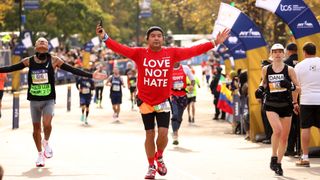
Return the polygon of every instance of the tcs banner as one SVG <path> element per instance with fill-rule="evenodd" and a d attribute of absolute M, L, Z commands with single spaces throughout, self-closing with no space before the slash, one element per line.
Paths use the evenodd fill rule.
<path fill-rule="evenodd" d="M 256 6 L 267 10 L 272 12 L 278 16 L 288 25 L 294 36 L 298 47 L 298 53 L 300 62 L 303 58 L 302 55 L 303 54 L 302 49 L 303 45 L 307 42 L 311 42 L 315 43 L 317 47 L 320 47 L 320 28 L 319 23 L 313 13 L 303 0 L 256 0 Z M 320 56 L 320 51 L 317 51 L 317 56 Z"/>

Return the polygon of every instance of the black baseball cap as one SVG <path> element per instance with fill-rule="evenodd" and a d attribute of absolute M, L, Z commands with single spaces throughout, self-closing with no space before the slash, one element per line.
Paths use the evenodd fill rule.
<path fill-rule="evenodd" d="M 154 31 L 159 31 L 163 34 L 162 35 L 164 34 L 162 28 L 158 26 L 153 26 L 149 28 L 146 33 L 147 37 L 146 36 L 147 40 L 148 40 L 150 33 Z"/>

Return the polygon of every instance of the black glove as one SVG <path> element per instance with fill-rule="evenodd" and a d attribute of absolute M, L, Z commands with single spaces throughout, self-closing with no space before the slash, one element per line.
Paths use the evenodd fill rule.
<path fill-rule="evenodd" d="M 264 90 L 265 90 L 263 86 L 259 86 L 257 90 L 255 91 L 255 95 L 256 99 L 262 99 L 263 98 Z"/>
<path fill-rule="evenodd" d="M 296 89 L 295 85 L 286 79 L 285 80 L 281 80 L 280 82 L 280 86 L 284 88 L 285 88 L 290 91 L 294 91 Z"/>

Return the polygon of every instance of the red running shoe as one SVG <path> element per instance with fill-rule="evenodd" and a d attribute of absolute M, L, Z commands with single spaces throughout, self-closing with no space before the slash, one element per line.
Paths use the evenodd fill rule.
<path fill-rule="evenodd" d="M 153 166 L 149 166 L 148 169 L 148 171 L 145 177 L 145 179 L 155 179 L 155 177 L 157 170 L 156 172 L 156 168 L 153 164 Z"/>
<path fill-rule="evenodd" d="M 155 159 L 157 163 L 157 171 L 161 176 L 165 176 L 167 173 L 167 169 L 163 160 L 163 157 L 162 156 L 160 157 L 157 156 L 157 152 L 155 155 Z"/>

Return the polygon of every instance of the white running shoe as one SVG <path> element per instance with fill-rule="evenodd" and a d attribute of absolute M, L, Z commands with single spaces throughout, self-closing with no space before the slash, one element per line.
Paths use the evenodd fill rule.
<path fill-rule="evenodd" d="M 42 143 L 44 150 L 44 156 L 47 158 L 52 158 L 53 154 L 52 148 L 49 146 L 48 141 L 44 140 L 43 139 Z"/>
<path fill-rule="evenodd" d="M 39 152 L 38 159 L 37 157 L 36 163 L 36 167 L 44 167 L 45 165 L 45 158 L 43 154 L 43 152 Z"/>

